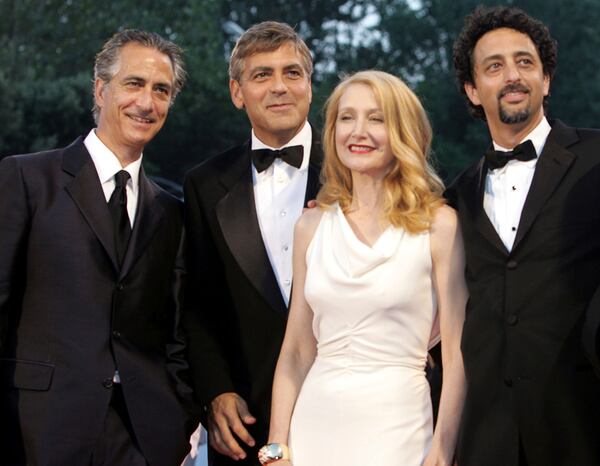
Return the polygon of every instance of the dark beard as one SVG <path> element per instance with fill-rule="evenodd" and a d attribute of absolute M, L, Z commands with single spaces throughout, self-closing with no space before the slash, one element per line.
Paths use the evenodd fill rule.
<path fill-rule="evenodd" d="M 528 120 L 530 116 L 530 109 L 526 108 L 515 113 L 510 114 L 505 111 L 501 104 L 499 106 L 499 117 L 501 122 L 505 124 L 515 124 L 523 122 Z"/>

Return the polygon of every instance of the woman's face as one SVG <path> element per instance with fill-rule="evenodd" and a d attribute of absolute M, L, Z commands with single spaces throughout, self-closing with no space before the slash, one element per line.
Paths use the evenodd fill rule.
<path fill-rule="evenodd" d="M 390 168 L 394 160 L 389 141 L 388 133 L 382 110 L 379 105 L 371 88 L 365 84 L 357 83 L 349 85 L 342 95 L 339 102 L 337 119 L 335 125 L 335 137 L 336 151 L 343 165 L 352 171 L 378 178 L 383 178 Z"/>

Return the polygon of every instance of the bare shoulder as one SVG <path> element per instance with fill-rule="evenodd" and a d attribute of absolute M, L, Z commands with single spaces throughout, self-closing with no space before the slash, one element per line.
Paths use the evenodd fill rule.
<path fill-rule="evenodd" d="M 458 217 L 456 212 L 453 208 L 446 205 L 444 205 L 436 209 L 432 220 L 431 229 L 431 234 L 441 239 L 455 236 L 459 226 Z"/>
<path fill-rule="evenodd" d="M 462 250 L 462 236 L 460 230 L 460 226 L 456 211 L 450 207 L 445 205 L 440 207 L 436 210 L 432 221 L 430 237 L 431 245 L 431 252 L 434 259 L 440 259 L 454 253 L 451 251 L 458 251 Z"/>
<path fill-rule="evenodd" d="M 320 207 L 310 208 L 305 210 L 296 223 L 295 228 L 295 235 L 298 240 L 309 242 L 312 238 L 324 212 Z"/>

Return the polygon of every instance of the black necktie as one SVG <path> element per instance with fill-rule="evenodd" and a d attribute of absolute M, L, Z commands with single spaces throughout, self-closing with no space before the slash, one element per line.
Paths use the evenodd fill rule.
<path fill-rule="evenodd" d="M 280 150 L 262 149 L 252 150 L 252 160 L 254 165 L 259 173 L 267 169 L 273 162 L 276 158 L 280 158 L 288 164 L 296 168 L 300 168 L 303 158 L 303 145 L 297 145 L 295 146 L 285 147 Z"/>
<path fill-rule="evenodd" d="M 511 151 L 495 151 L 492 146 L 485 154 L 485 159 L 490 170 L 503 167 L 511 160 L 527 161 L 535 159 L 537 156 L 534 145 L 531 140 L 527 140 L 518 145 Z"/>
<path fill-rule="evenodd" d="M 127 246 L 131 232 L 131 227 L 127 210 L 127 202 L 126 185 L 130 175 L 127 171 L 121 170 L 115 174 L 115 188 L 109 200 L 108 205 L 113 221 L 117 258 L 121 266 Z"/>

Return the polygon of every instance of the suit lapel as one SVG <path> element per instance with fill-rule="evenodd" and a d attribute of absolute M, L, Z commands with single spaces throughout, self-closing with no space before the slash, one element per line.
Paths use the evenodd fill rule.
<path fill-rule="evenodd" d="M 465 200 L 467 206 L 468 214 L 471 218 L 471 222 L 484 238 L 504 254 L 508 254 L 508 251 L 497 233 L 488 216 L 484 209 L 483 204 L 487 169 L 483 157 L 479 162 L 466 177 L 466 181 L 462 188 L 462 196 Z"/>
<path fill-rule="evenodd" d="M 531 185 L 523 209 L 513 247 L 513 252 L 526 235 L 543 206 L 562 180 L 575 158 L 574 154 L 564 148 L 577 141 L 578 137 L 574 129 L 567 127 L 559 121 L 556 121 L 537 162 Z"/>
<path fill-rule="evenodd" d="M 163 203 L 157 202 L 157 196 L 159 191 L 146 177 L 143 168 L 140 168 L 139 181 L 138 203 L 136 211 L 136 215 L 130 239 L 124 259 L 120 274 L 120 279 L 124 278 L 144 250 L 156 231 L 162 219 L 164 211 Z"/>
<path fill-rule="evenodd" d="M 62 170 L 74 177 L 65 188 L 78 207 L 87 222 L 109 256 L 115 270 L 119 270 L 115 249 L 112 222 L 95 166 L 83 142 L 81 137 L 64 150 Z"/>
<path fill-rule="evenodd" d="M 304 205 L 305 207 L 308 201 L 315 199 L 320 188 L 320 171 L 323 155 L 319 136 L 313 127 L 312 129 L 313 138 L 312 138 L 310 158 L 309 162 L 307 184 L 304 201 Z"/>
<path fill-rule="evenodd" d="M 252 179 L 250 148 L 247 142 L 240 150 L 227 171 L 222 176 L 220 181 L 228 192 L 216 205 L 216 216 L 224 238 L 233 256 L 244 273 L 254 286 L 274 309 L 285 314 L 287 310 L 267 253 L 262 237 L 256 212 Z"/>

